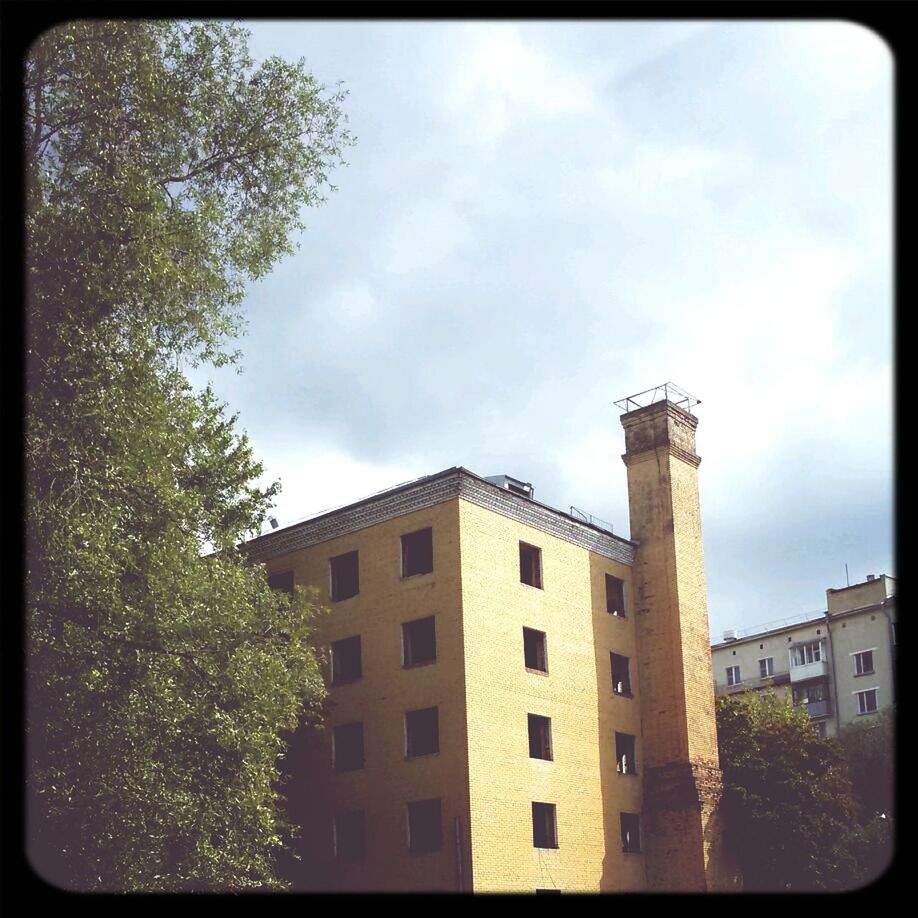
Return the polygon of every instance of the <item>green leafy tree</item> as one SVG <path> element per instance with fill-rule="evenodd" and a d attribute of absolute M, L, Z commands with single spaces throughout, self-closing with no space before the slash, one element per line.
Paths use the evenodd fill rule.
<path fill-rule="evenodd" d="M 772 693 L 748 693 L 718 698 L 717 718 L 720 761 L 723 773 L 727 841 L 739 859 L 746 891 L 806 891 L 852 889 L 863 882 L 857 855 L 856 812 L 846 766 L 836 743 L 818 736 L 806 712 Z"/>
<path fill-rule="evenodd" d="M 847 765 L 857 806 L 859 823 L 858 855 L 866 882 L 880 877 L 890 865 L 894 856 L 896 819 L 895 800 L 895 713 L 891 706 L 879 713 L 843 727 L 839 732 L 837 741 Z"/>
<path fill-rule="evenodd" d="M 35 869 L 58 886 L 86 890 L 236 890 L 277 886 L 274 853 L 285 838 L 277 773 L 286 731 L 320 716 L 325 690 L 311 638 L 318 608 L 312 595 L 277 595 L 237 545 L 260 525 L 278 489 L 257 487 L 262 468 L 212 391 L 193 391 L 178 368 L 183 360 L 223 363 L 236 358 L 225 346 L 241 328 L 240 308 L 246 285 L 289 252 L 304 206 L 317 205 L 350 137 L 343 123 L 342 94 L 319 86 L 301 63 L 250 60 L 245 31 L 228 23 L 75 21 L 46 33 L 30 48 L 25 75 L 27 302 L 26 414 L 28 659 L 27 664 L 28 852 Z"/>

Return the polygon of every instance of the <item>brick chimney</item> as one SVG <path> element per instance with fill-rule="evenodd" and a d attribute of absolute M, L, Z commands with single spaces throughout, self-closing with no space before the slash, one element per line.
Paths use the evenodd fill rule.
<path fill-rule="evenodd" d="M 697 472 L 700 460 L 695 450 L 696 417 L 689 411 L 697 401 L 670 383 L 642 395 L 650 395 L 650 404 L 640 405 L 639 395 L 616 403 L 627 410 L 621 417 L 625 438 L 631 538 L 639 543 L 633 571 L 638 667 L 642 705 L 644 761 L 644 848 L 648 889 L 654 891 L 711 891 L 737 888 L 737 873 L 723 850 L 720 810 L 722 783 L 718 755 Z"/>

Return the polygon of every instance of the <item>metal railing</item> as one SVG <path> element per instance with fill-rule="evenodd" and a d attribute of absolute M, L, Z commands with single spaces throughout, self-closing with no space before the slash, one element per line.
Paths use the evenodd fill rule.
<path fill-rule="evenodd" d="M 611 523 L 587 513 L 574 506 L 570 506 L 570 515 L 580 520 L 610 533 L 613 533 L 613 528 Z"/>
<path fill-rule="evenodd" d="M 628 412 L 651 405 L 657 402 L 667 400 L 689 412 L 694 407 L 702 402 L 672 382 L 666 382 L 647 390 L 614 402 L 615 406 L 620 408 L 624 412 Z"/>

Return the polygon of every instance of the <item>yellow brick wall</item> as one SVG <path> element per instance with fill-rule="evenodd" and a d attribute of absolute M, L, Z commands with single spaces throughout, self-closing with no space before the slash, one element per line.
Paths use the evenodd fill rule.
<path fill-rule="evenodd" d="M 644 703 L 645 782 L 650 796 L 646 807 L 648 832 L 646 875 L 648 889 L 667 891 L 735 888 L 735 873 L 723 846 L 718 808 L 720 788 L 714 698 L 694 435 L 695 419 L 666 402 L 623 416 L 626 438 L 631 537 L 639 542 L 634 571 L 637 643 Z"/>
<path fill-rule="evenodd" d="M 672 503 L 677 597 L 679 609 L 679 639 L 682 659 L 683 691 L 687 714 L 688 757 L 693 762 L 703 762 L 719 765 L 710 641 L 697 468 L 671 455 L 668 460 L 672 491 Z"/>
<path fill-rule="evenodd" d="M 330 688 L 330 711 L 327 726 L 307 757 L 305 774 L 295 787 L 297 811 L 309 814 L 303 849 L 319 888 L 335 890 L 458 890 L 459 882 L 455 825 L 458 818 L 466 888 L 468 887 L 468 798 L 463 649 L 460 594 L 458 501 L 454 500 L 268 561 L 268 573 L 293 569 L 296 584 L 318 586 L 321 600 L 333 610 L 322 624 L 320 640 L 323 645 L 360 634 L 362 654 L 362 678 L 357 683 Z M 439 852 L 421 855 L 408 853 L 406 802 L 442 797 L 444 845 Z M 362 863 L 345 864 L 332 857 L 333 818 L 336 810 L 366 809 L 368 858 Z M 406 760 L 404 743 L 404 715 L 406 711 L 435 706 L 439 708 L 440 754 Z M 436 621 L 437 660 L 434 664 L 406 669 L 402 667 L 401 623 L 432 615 Z M 365 768 L 336 775 L 332 768 L 331 733 L 333 726 L 360 720 L 364 723 Z M 434 572 L 400 579 L 400 535 L 431 526 L 433 531 Z M 330 603 L 328 558 L 355 550 L 359 552 L 359 594 L 351 599 Z"/>
<path fill-rule="evenodd" d="M 459 506 L 469 760 L 473 884 L 476 891 L 530 892 L 538 888 L 559 888 L 565 891 L 633 890 L 644 888 L 643 855 L 621 852 L 619 812 L 641 812 L 641 777 L 616 774 L 614 731 L 637 735 L 638 769 L 642 767 L 643 750 L 640 735 L 640 673 L 636 667 L 633 618 L 620 619 L 605 612 L 605 572 L 624 579 L 630 594 L 629 568 L 460 499 Z M 533 847 L 531 802 L 555 803 L 559 847 L 554 850 Z M 528 713 L 551 717 L 554 760 L 550 762 L 528 758 Z M 549 675 L 528 672 L 524 665 L 523 626 L 546 632 Z M 541 548 L 543 590 L 520 583 L 519 541 Z M 633 698 L 614 697 L 611 683 L 610 650 L 630 657 Z"/>

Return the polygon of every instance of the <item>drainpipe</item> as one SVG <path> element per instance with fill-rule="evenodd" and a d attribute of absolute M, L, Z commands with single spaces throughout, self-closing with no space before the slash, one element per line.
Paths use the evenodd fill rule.
<path fill-rule="evenodd" d="M 828 611 L 826 613 L 826 624 L 827 636 L 829 647 L 829 656 L 831 668 L 832 682 L 835 705 L 835 711 L 833 715 L 836 722 L 836 736 L 837 736 L 840 724 L 840 717 L 838 691 L 837 689 L 836 664 L 831 632 L 831 617 Z"/>

